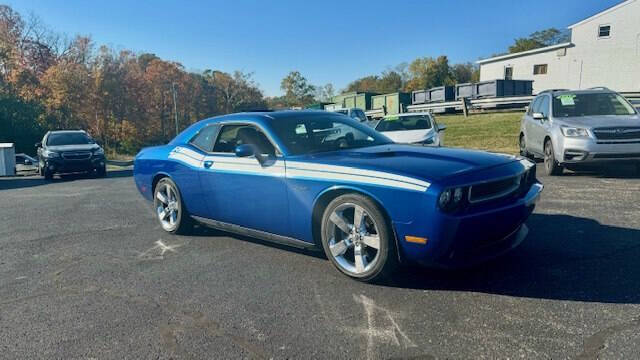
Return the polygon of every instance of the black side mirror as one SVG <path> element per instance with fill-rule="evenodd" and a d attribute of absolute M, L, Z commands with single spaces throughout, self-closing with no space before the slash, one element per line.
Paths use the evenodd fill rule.
<path fill-rule="evenodd" d="M 441 132 L 447 129 L 447 126 L 445 125 L 438 125 L 438 132 Z"/>
<path fill-rule="evenodd" d="M 36 148 L 41 148 L 42 147 L 42 143 L 41 142 L 37 142 L 35 145 Z"/>
<path fill-rule="evenodd" d="M 25 159 L 24 161 L 24 165 L 32 165 L 32 163 L 29 159 Z"/>

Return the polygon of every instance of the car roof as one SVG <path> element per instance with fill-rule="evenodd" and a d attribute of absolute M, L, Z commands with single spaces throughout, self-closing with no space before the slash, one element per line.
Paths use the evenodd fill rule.
<path fill-rule="evenodd" d="M 426 116 L 430 116 L 432 115 L 428 112 L 409 112 L 407 113 L 403 113 L 391 115 L 387 115 L 382 118 L 385 119 L 391 119 L 403 117 L 421 115 Z"/>
<path fill-rule="evenodd" d="M 236 120 L 241 121 L 254 121 L 260 123 L 266 123 L 280 119 L 284 119 L 298 117 L 318 117 L 337 116 L 342 117 L 343 115 L 330 111 L 316 110 L 281 110 L 277 111 L 269 111 L 245 112 L 223 115 L 207 119 L 207 122 L 217 122 L 232 121 Z"/>
<path fill-rule="evenodd" d="M 52 130 L 54 131 L 49 131 L 50 134 L 56 134 L 73 133 L 87 133 L 83 130 Z"/>
<path fill-rule="evenodd" d="M 566 94 L 585 94 L 608 93 L 616 93 L 616 92 L 606 88 L 602 87 L 596 87 L 598 88 L 582 89 L 575 90 L 563 89 L 555 89 L 542 91 L 538 95 L 544 94 L 548 93 L 554 96 Z"/>

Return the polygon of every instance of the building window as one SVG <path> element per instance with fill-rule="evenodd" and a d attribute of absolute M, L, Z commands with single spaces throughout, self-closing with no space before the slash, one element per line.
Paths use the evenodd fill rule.
<path fill-rule="evenodd" d="M 513 67 L 509 66 L 508 66 L 504 68 L 504 79 L 507 80 L 512 80 L 513 76 Z"/>
<path fill-rule="evenodd" d="M 598 37 L 601 38 L 606 38 L 610 37 L 610 33 L 611 27 L 610 25 L 600 25 L 598 31 Z"/>
<path fill-rule="evenodd" d="M 540 64 L 538 65 L 534 65 L 533 70 L 533 74 L 536 75 L 547 74 L 547 64 Z"/>

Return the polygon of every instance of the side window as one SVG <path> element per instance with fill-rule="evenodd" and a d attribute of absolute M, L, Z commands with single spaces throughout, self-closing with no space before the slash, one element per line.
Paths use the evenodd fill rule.
<path fill-rule="evenodd" d="M 213 150 L 213 152 L 218 152 L 231 153 L 235 152 L 235 147 L 242 144 L 249 144 L 255 146 L 258 151 L 263 154 L 275 155 L 275 148 L 263 132 L 255 127 L 250 125 L 224 125 L 221 129 Z"/>
<path fill-rule="evenodd" d="M 528 110 L 529 115 L 533 115 L 535 113 L 540 112 L 539 110 L 539 106 L 541 102 L 542 97 L 539 97 L 535 99 L 534 100 L 530 106 L 529 111 Z"/>
<path fill-rule="evenodd" d="M 215 139 L 215 137 L 219 128 L 217 125 L 210 125 L 201 129 L 198 133 L 190 142 L 191 144 L 205 152 L 212 152 Z"/>
<path fill-rule="evenodd" d="M 542 113 L 545 118 L 548 118 L 549 116 L 549 105 L 550 101 L 549 100 L 549 96 L 543 96 L 541 101 L 540 103 L 539 112 Z"/>

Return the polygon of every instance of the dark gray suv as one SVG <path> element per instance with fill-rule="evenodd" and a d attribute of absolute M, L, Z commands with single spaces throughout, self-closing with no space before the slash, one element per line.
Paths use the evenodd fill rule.
<path fill-rule="evenodd" d="M 604 87 L 586 90 L 553 90 L 541 92 L 532 102 L 522 120 L 520 136 L 520 152 L 523 156 L 543 158 L 546 173 L 550 175 L 560 175 L 565 167 L 574 168 L 581 164 L 628 162 L 634 163 L 638 172 L 640 172 L 640 116 L 635 108 L 621 95 Z"/>
<path fill-rule="evenodd" d="M 86 172 L 102 177 L 106 176 L 106 161 L 103 149 L 85 131 L 79 130 L 66 130 L 64 131 L 51 131 L 46 133 L 41 143 L 36 143 L 38 158 L 38 168 L 41 176 L 43 176 L 47 179 L 51 179 L 54 174 Z"/>

